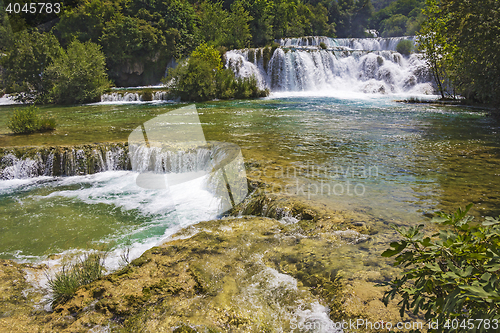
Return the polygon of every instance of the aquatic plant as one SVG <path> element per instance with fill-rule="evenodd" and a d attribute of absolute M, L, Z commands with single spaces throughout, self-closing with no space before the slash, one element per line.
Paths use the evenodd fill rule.
<path fill-rule="evenodd" d="M 73 296 L 79 287 L 90 283 L 98 279 L 103 276 L 105 271 L 104 266 L 104 261 L 105 255 L 101 253 L 92 253 L 84 256 L 84 258 L 73 264 L 63 266 L 60 272 L 58 272 L 53 278 L 47 275 L 48 281 L 48 285 L 52 293 L 51 304 L 54 305 L 65 302 Z"/>
<path fill-rule="evenodd" d="M 498 327 L 500 304 L 500 218 L 487 217 L 482 223 L 470 224 L 473 218 L 466 215 L 473 204 L 469 204 L 465 210 L 459 209 L 453 214 L 439 213 L 433 221 L 440 224 L 440 231 L 427 238 L 422 231 L 424 224 L 406 229 L 393 227 L 404 239 L 400 241 L 391 243 L 391 248 L 381 254 L 385 257 L 396 256 L 394 265 L 406 268 L 404 273 L 401 277 L 379 285 L 390 286 L 389 290 L 385 292 L 383 300 L 386 305 L 397 295 L 401 296 L 400 307 L 400 316 L 404 315 L 405 311 L 410 310 L 415 314 L 423 311 L 432 331 L 439 332 L 449 331 L 460 332 L 474 331 L 483 332 Z"/>
<path fill-rule="evenodd" d="M 39 109 L 33 105 L 31 105 L 24 109 L 16 109 L 13 113 L 8 122 L 8 128 L 17 134 L 28 134 L 36 132 L 42 132 L 54 130 L 56 126 L 56 122 L 55 118 L 46 116 L 41 116 L 39 113 Z"/>

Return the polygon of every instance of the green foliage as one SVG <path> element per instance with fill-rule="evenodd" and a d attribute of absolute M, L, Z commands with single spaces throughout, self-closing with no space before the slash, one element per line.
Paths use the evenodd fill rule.
<path fill-rule="evenodd" d="M 84 44 L 75 39 L 68 47 L 67 52 L 65 52 L 51 64 L 47 70 L 48 75 L 51 79 L 54 85 L 50 93 L 54 101 L 61 104 L 69 104 L 93 102 L 99 100 L 102 93 L 109 87 L 109 83 L 105 69 L 105 58 L 99 46 L 89 41 Z"/>
<path fill-rule="evenodd" d="M 71 265 L 64 265 L 61 271 L 57 273 L 54 277 L 48 277 L 48 285 L 52 293 L 51 303 L 54 305 L 62 303 L 73 297 L 79 287 L 90 283 L 102 277 L 105 271 L 104 264 L 104 255 L 97 253 L 93 253 L 87 255 L 76 263 Z"/>
<path fill-rule="evenodd" d="M 428 22 L 438 21 L 446 19 L 446 26 L 439 25 L 430 31 L 443 38 L 448 46 L 439 52 L 440 56 L 448 61 L 448 76 L 453 84 L 455 89 L 466 97 L 477 102 L 488 103 L 500 108 L 500 55 L 498 51 L 500 46 L 500 20 L 498 0 L 480 0 L 473 3 L 469 2 L 460 2 L 448 0 L 443 0 L 439 2 L 428 1 Z"/>
<path fill-rule="evenodd" d="M 337 35 L 340 37 L 365 37 L 365 28 L 368 27 L 368 22 L 373 14 L 373 7 L 370 0 L 338 0 L 338 11 L 337 16 L 335 19 Z"/>
<path fill-rule="evenodd" d="M 422 11 L 426 0 L 398 0 L 391 3 L 374 14 L 370 21 L 371 21 L 370 25 L 379 31 L 380 35 L 384 37 L 391 37 L 407 35 L 413 35 L 420 29 L 420 25 L 424 19 Z"/>
<path fill-rule="evenodd" d="M 447 92 L 446 85 L 447 73 L 451 65 L 452 59 L 451 57 L 453 46 L 447 39 L 444 32 L 447 29 L 449 17 L 441 15 L 436 0 L 427 0 L 424 13 L 428 19 L 422 24 L 422 27 L 417 36 L 420 49 L 424 52 L 427 63 L 431 70 L 441 96 L 444 99 Z"/>
<path fill-rule="evenodd" d="M 78 7 L 74 8 L 69 7 L 64 10 L 60 20 L 55 27 L 56 31 L 60 34 L 63 41 L 63 46 L 74 40 L 75 38 L 82 42 L 90 41 L 98 43 L 107 22 L 112 21 L 115 16 L 120 13 L 122 9 L 120 1 L 92 0 L 83 0 Z"/>
<path fill-rule="evenodd" d="M 272 24 L 273 18 L 273 2 L 269 0 L 239 0 L 244 9 L 248 12 L 252 19 L 249 23 L 252 40 L 254 46 L 262 46 L 270 43 L 273 39 L 273 28 Z"/>
<path fill-rule="evenodd" d="M 171 82 L 172 93 L 185 101 L 200 101 L 209 100 L 217 98 L 223 99 L 234 98 L 239 98 L 260 97 L 268 94 L 268 91 L 263 91 L 258 88 L 256 78 L 250 78 L 236 79 L 233 72 L 228 69 L 223 69 L 220 53 L 212 46 L 202 44 L 193 51 L 188 61 L 171 70 L 165 82 Z"/>
<path fill-rule="evenodd" d="M 476 331 L 468 326 L 473 323 L 478 332 L 489 331 L 485 325 L 479 328 L 479 320 L 500 320 L 500 218 L 487 217 L 482 223 L 471 224 L 472 217 L 466 215 L 472 204 L 464 210 L 459 209 L 453 214 L 440 213 L 433 221 L 440 224 L 440 231 L 427 238 L 422 231 L 423 225 L 407 228 L 394 228 L 403 238 L 402 241 L 390 243 L 391 248 L 381 254 L 386 257 L 396 256 L 394 265 L 406 268 L 403 276 L 387 283 L 382 284 L 390 287 L 383 297 L 385 305 L 397 295 L 401 296 L 400 313 L 402 317 L 407 309 L 416 314 L 422 311 L 428 321 L 439 320 L 439 328 L 432 331 L 441 332 L 453 331 L 444 327 L 447 320 L 456 320 L 460 326 L 453 332 L 463 332 Z"/>
<path fill-rule="evenodd" d="M 321 49 L 327 49 L 327 45 L 323 42 L 321 42 L 320 45 Z"/>
<path fill-rule="evenodd" d="M 54 130 L 56 126 L 56 122 L 54 118 L 46 116 L 41 116 L 39 113 L 39 109 L 33 105 L 23 109 L 16 109 L 13 113 L 8 122 L 8 128 L 13 132 L 17 134 L 28 134 L 36 132 L 42 132 Z"/>
<path fill-rule="evenodd" d="M 407 39 L 399 41 L 396 47 L 397 52 L 401 53 L 403 55 L 408 56 L 412 53 L 414 46 L 412 41 L 410 40 L 405 40 Z"/>
<path fill-rule="evenodd" d="M 4 1 L 0 2 L 0 52 L 4 52 L 8 49 L 9 49 L 13 41 L 13 34 L 12 30 L 7 13 L 4 6 L 3 2 Z"/>
<path fill-rule="evenodd" d="M 164 69 L 166 65 L 165 60 L 172 56 L 173 52 L 167 48 L 167 42 L 165 37 L 160 30 L 151 25 L 145 20 L 122 15 L 116 15 L 114 19 L 107 22 L 104 27 L 99 42 L 106 57 L 110 78 L 119 82 L 124 68 L 128 68 L 129 72 L 133 72 L 136 67 L 154 67 L 155 63 L 160 63 Z M 164 58 L 164 62 L 159 60 Z M 161 71 L 162 67 L 157 69 Z"/>
<path fill-rule="evenodd" d="M 54 35 L 50 33 L 40 33 L 36 30 L 31 32 L 25 31 L 15 34 L 14 38 L 15 42 L 7 55 L 1 58 L 1 64 L 4 68 L 4 72 L 2 76 L 2 80 L 7 93 L 13 94 L 16 100 L 25 103 L 39 102 L 42 103 L 48 101 L 48 93 L 52 84 L 48 79 L 46 73 L 46 69 L 50 65 L 61 55 L 63 51 Z"/>

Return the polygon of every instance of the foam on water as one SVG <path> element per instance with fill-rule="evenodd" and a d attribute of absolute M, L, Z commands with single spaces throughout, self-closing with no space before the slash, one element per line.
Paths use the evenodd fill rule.
<path fill-rule="evenodd" d="M 298 287 L 297 280 L 289 275 L 281 273 L 274 269 L 266 266 L 262 263 L 262 269 L 257 273 L 251 276 L 244 290 L 243 297 L 239 300 L 244 308 L 251 310 L 260 321 L 264 322 L 268 325 L 272 326 L 275 332 L 316 332 L 341 333 L 342 329 L 336 327 L 334 322 L 330 319 L 328 307 L 320 305 L 317 300 L 313 300 L 308 293 Z"/>
<path fill-rule="evenodd" d="M 412 96 L 433 95 L 435 90 L 429 70 L 421 54 L 411 54 L 408 58 L 395 51 L 397 43 L 403 39 L 408 39 L 413 41 L 412 37 L 396 38 L 336 39 L 321 37 L 304 37 L 280 40 L 281 47 L 275 48 L 273 55 L 269 53 L 271 49 L 252 49 L 232 50 L 226 53 L 226 66 L 232 69 L 238 77 L 256 77 L 260 88 L 268 88 L 273 94 L 289 94 L 289 96 L 344 96 L 377 95 L 399 95 Z M 329 49 L 322 50 L 318 45 L 324 42 Z"/>
<path fill-rule="evenodd" d="M 143 222 L 126 228 L 120 227 L 115 234 L 110 234 L 99 239 L 91 239 L 90 242 L 118 244 L 111 249 L 107 259 L 107 265 L 109 269 L 117 269 L 121 263 L 121 256 L 126 248 L 130 250 L 129 258 L 131 260 L 139 256 L 146 250 L 161 243 L 167 238 L 180 229 L 200 221 L 214 219 L 220 212 L 220 200 L 207 190 L 208 177 L 200 177 L 181 184 L 175 185 L 163 190 L 148 190 L 137 186 L 135 181 L 138 174 L 131 171 L 107 171 L 91 175 L 66 177 L 40 177 L 0 181 L 0 193 L 6 200 L 15 199 L 20 205 L 20 209 L 37 210 L 37 205 L 41 209 L 47 209 L 46 205 L 66 205 L 68 201 L 73 205 L 88 207 L 108 207 L 113 210 L 119 210 L 130 215 L 133 220 L 135 216 L 141 216 Z M 67 250 L 57 253 L 52 260 L 41 254 L 18 251 L 3 254 L 8 255 L 22 261 L 44 262 L 52 266 L 57 266 L 63 258 L 74 255 L 75 251 L 81 251 L 71 247 Z M 82 210 L 81 214 L 86 214 L 86 210 Z"/>
<path fill-rule="evenodd" d="M 10 105 L 19 104 L 21 103 L 17 102 L 11 98 L 12 97 L 7 94 L 6 94 L 0 97 L 0 105 Z"/>

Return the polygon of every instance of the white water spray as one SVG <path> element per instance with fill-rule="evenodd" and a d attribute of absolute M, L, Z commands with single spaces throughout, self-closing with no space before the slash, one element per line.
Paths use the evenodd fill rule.
<path fill-rule="evenodd" d="M 336 39 L 324 37 L 304 37 L 300 38 L 280 39 L 280 46 L 273 51 L 269 48 L 233 50 L 226 53 L 226 66 L 233 69 L 238 77 L 244 77 L 255 76 L 261 88 L 267 88 L 274 92 L 329 92 L 341 91 L 384 94 L 432 94 L 434 90 L 430 74 L 421 54 L 412 54 L 406 57 L 395 51 L 397 45 L 401 40 L 406 39 L 413 41 L 413 37 L 388 38 Z M 325 50 L 319 46 L 324 42 Z"/>

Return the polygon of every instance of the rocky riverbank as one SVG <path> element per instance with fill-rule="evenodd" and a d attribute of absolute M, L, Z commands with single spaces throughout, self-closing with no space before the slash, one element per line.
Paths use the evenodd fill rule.
<path fill-rule="evenodd" d="M 37 270 L 6 260 L 0 263 L 0 289 L 2 293 L 0 304 L 0 327 L 10 332 L 89 332 L 121 331 L 126 332 L 262 332 L 316 331 L 305 328 L 320 327 L 333 330 L 333 323 L 343 319 L 398 320 L 398 312 L 394 304 L 387 309 L 380 300 L 384 290 L 373 286 L 378 282 L 390 279 L 395 272 L 381 272 L 376 268 L 355 273 L 342 271 L 343 264 L 331 253 L 334 249 L 350 244 L 362 244 L 370 241 L 370 218 L 354 212 L 336 211 L 322 205 L 316 205 L 295 198 L 265 194 L 260 185 L 249 198 L 224 218 L 200 223 L 181 230 L 163 245 L 151 249 L 122 269 L 79 289 L 75 296 L 65 303 L 55 306 L 52 312 L 42 310 L 39 303 L 43 292 L 33 290 L 26 281 L 24 269 Z"/>

